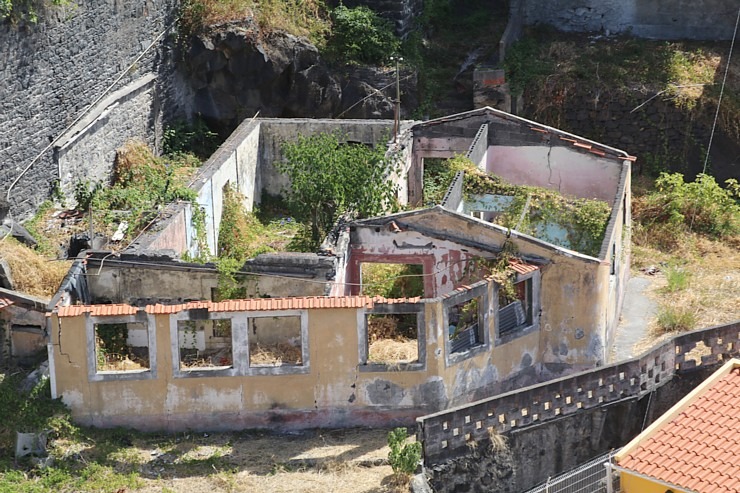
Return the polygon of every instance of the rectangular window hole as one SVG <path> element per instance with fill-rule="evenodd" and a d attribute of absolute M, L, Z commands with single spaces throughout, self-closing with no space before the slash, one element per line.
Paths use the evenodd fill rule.
<path fill-rule="evenodd" d="M 524 418 L 525 417 L 529 414 L 529 412 L 527 408 L 522 408 L 521 410 L 521 414 Z"/>
<path fill-rule="evenodd" d="M 476 297 L 460 303 L 459 303 L 448 308 L 448 314 L 447 327 L 451 353 L 461 353 L 484 343 L 483 324 L 481 323 L 482 297 Z"/>
<path fill-rule="evenodd" d="M 482 422 L 480 421 L 476 421 L 475 425 L 475 429 L 478 430 L 482 428 Z"/>
<path fill-rule="evenodd" d="M 415 363 L 419 361 L 419 336 L 418 313 L 400 313 L 398 314 L 369 314 L 366 318 L 367 327 L 366 342 L 368 350 L 367 357 L 367 363 L 393 365 Z"/>
<path fill-rule="evenodd" d="M 576 407 L 579 409 L 582 409 L 583 407 L 583 403 L 579 401 L 579 402 L 576 403 Z"/>
<path fill-rule="evenodd" d="M 303 366 L 301 316 L 273 316 L 271 317 L 250 317 L 248 321 L 249 367 Z"/>
<path fill-rule="evenodd" d="M 179 361 L 181 370 L 207 370 L 232 368 L 233 364 L 233 359 L 231 329 L 231 319 L 225 319 L 209 320 L 205 319 L 197 320 L 181 320 L 177 322 L 178 330 Z"/>
<path fill-rule="evenodd" d="M 453 431 L 453 436 L 458 436 L 460 433 L 460 429 L 458 428 L 454 428 Z"/>
<path fill-rule="evenodd" d="M 533 313 L 534 307 L 533 279 L 529 278 L 513 285 L 513 289 L 507 290 L 499 290 L 499 307 L 498 316 L 499 324 L 498 331 L 499 337 L 516 333 L 534 324 Z"/>
<path fill-rule="evenodd" d="M 545 402 L 544 405 L 544 409 L 546 410 L 550 410 L 551 408 L 551 403 L 549 402 Z"/>
<path fill-rule="evenodd" d="M 600 386 L 600 387 L 604 385 L 604 380 L 603 378 L 599 378 L 598 382 L 598 386 Z"/>
<path fill-rule="evenodd" d="M 609 392 L 614 392 L 614 385 L 612 384 L 611 383 L 608 387 Z"/>
<path fill-rule="evenodd" d="M 619 375 L 619 380 L 621 381 L 625 379 L 625 374 L 624 372 L 620 372 Z"/>
<path fill-rule="evenodd" d="M 533 413 L 532 420 L 534 421 L 538 421 L 539 419 L 539 414 L 535 413 L 534 415 Z"/>
<path fill-rule="evenodd" d="M 150 370 L 148 326 L 144 323 L 131 322 L 129 323 L 118 323 L 112 324 L 98 323 L 94 325 L 95 340 L 96 372 L 127 371 Z"/>
<path fill-rule="evenodd" d="M 561 415 L 562 411 L 561 412 L 561 408 L 555 408 L 554 412 L 556 416 Z"/>
<path fill-rule="evenodd" d="M 630 377 L 630 385 L 633 386 L 635 385 L 636 380 L 633 376 L 631 379 Z"/>
<path fill-rule="evenodd" d="M 512 427 L 512 428 L 517 426 L 517 421 L 515 420 L 511 420 L 510 423 L 510 427 Z"/>
<path fill-rule="evenodd" d="M 447 440 L 442 440 L 441 445 L 441 446 L 443 449 L 448 447 L 448 443 Z"/>
<path fill-rule="evenodd" d="M 505 414 L 500 414 L 498 417 L 499 423 L 504 424 L 505 424 L 506 420 L 505 418 Z"/>
<path fill-rule="evenodd" d="M 467 424 L 471 422 L 471 419 L 469 415 L 468 415 L 464 417 L 464 421 L 466 425 Z"/>
<path fill-rule="evenodd" d="M 565 403 L 568 405 L 570 405 L 572 402 L 572 398 L 571 396 L 567 396 L 565 399 Z"/>
<path fill-rule="evenodd" d="M 587 393 L 587 397 L 590 399 L 594 398 L 593 397 L 593 391 L 589 390 Z"/>
<path fill-rule="evenodd" d="M 446 431 L 448 428 L 448 421 L 447 423 L 446 421 L 442 423 L 442 429 Z"/>

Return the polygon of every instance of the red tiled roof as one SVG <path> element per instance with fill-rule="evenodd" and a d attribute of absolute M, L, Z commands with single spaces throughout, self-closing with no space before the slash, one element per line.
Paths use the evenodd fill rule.
<path fill-rule="evenodd" d="M 737 450 L 740 445 L 740 365 L 736 365 L 729 372 L 707 388 L 691 401 L 672 419 L 658 428 L 652 435 L 638 443 L 636 447 L 618 460 L 618 464 L 625 469 L 698 493 L 740 493 L 740 455 Z"/>
<path fill-rule="evenodd" d="M 0 297 L 0 309 L 2 309 L 14 304 L 14 301 L 8 298 L 4 297 Z"/>
<path fill-rule="evenodd" d="M 57 314 L 58 317 L 72 317 L 87 313 L 93 316 L 109 316 L 132 315 L 137 314 L 137 308 L 133 306 L 124 304 L 102 304 L 98 305 L 71 305 L 59 307 Z"/>
<path fill-rule="evenodd" d="M 389 299 L 378 297 L 358 296 L 324 297 L 308 297 L 266 298 L 231 300 L 226 300 L 221 302 L 203 301 L 194 301 L 182 304 L 168 305 L 157 304 L 145 306 L 145 312 L 151 314 L 172 314 L 187 310 L 198 309 L 205 309 L 212 312 L 258 311 L 338 308 L 358 308 L 371 307 L 376 303 L 411 303 L 418 302 L 420 298 L 409 298 Z M 59 308 L 57 316 L 62 317 L 70 317 L 88 313 L 94 316 L 134 315 L 138 309 L 130 305 L 114 304 L 106 305 L 72 305 Z"/>
<path fill-rule="evenodd" d="M 527 274 L 535 271 L 539 269 L 539 267 L 535 265 L 525 263 L 519 260 L 515 259 L 510 259 L 509 262 L 510 267 L 518 273 L 521 274 Z"/>

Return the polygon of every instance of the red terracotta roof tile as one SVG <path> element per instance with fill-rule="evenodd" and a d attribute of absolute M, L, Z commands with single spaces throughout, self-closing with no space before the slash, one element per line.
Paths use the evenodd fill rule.
<path fill-rule="evenodd" d="M 257 311 L 344 308 L 370 308 L 375 304 L 414 303 L 420 301 L 420 297 L 410 298 L 389 299 L 378 297 L 358 296 L 324 297 L 308 297 L 268 298 L 231 300 L 227 300 L 219 302 L 203 301 L 194 301 L 182 304 L 168 305 L 157 304 L 145 306 L 145 311 L 150 314 L 172 314 L 187 310 L 204 309 L 213 312 Z M 61 317 L 74 317 L 88 312 L 93 316 L 109 316 L 132 315 L 137 314 L 138 308 L 129 305 L 117 304 L 105 305 L 74 305 L 59 307 L 57 315 Z"/>
<path fill-rule="evenodd" d="M 109 316 L 132 315 L 136 314 L 137 308 L 129 305 L 121 304 L 108 304 L 106 305 L 72 305 L 59 307 L 58 310 L 57 316 L 62 317 L 71 317 L 80 315 L 88 312 L 91 316 Z"/>
<path fill-rule="evenodd" d="M 680 414 L 657 430 L 649 440 L 645 440 L 618 462 L 621 467 L 698 493 L 720 492 L 740 493 L 740 454 L 736 453 L 740 441 L 740 368 L 734 368 L 729 373 L 707 388 L 693 402 L 689 402 Z"/>
<path fill-rule="evenodd" d="M 519 260 L 515 259 L 510 259 L 509 262 L 510 267 L 515 271 L 520 274 L 527 274 L 535 271 L 539 269 L 539 267 L 535 265 L 525 263 Z"/>
<path fill-rule="evenodd" d="M 0 297 L 0 309 L 2 309 L 14 304 L 14 301 L 8 298 L 4 297 Z"/>

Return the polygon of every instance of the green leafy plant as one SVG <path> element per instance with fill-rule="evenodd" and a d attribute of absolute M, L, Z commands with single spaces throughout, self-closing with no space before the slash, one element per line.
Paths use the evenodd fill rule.
<path fill-rule="evenodd" d="M 333 30 L 327 46 L 328 53 L 335 59 L 347 62 L 374 64 L 382 64 L 388 61 L 390 56 L 395 54 L 400 50 L 401 44 L 400 39 L 396 37 L 391 24 L 369 8 L 364 6 L 349 8 L 341 4 L 332 11 Z"/>
<path fill-rule="evenodd" d="M 389 462 L 393 470 L 396 475 L 409 476 L 415 472 L 421 459 L 421 454 L 422 450 L 421 443 L 417 442 L 406 443 L 408 436 L 406 428 L 398 427 L 388 433 L 388 445 L 390 450 L 388 457 Z"/>
<path fill-rule="evenodd" d="M 656 190 L 634 200 L 633 216 L 643 228 L 647 228 L 658 237 L 663 238 L 662 247 L 669 249 L 678 242 L 679 238 L 687 232 L 699 233 L 714 238 L 730 237 L 740 233 L 740 206 L 738 202 L 740 195 L 737 181 L 733 179 L 726 181 L 727 188 L 720 187 L 712 176 L 704 174 L 698 175 L 695 181 L 686 183 L 681 173 L 661 173 L 655 184 Z"/>
<path fill-rule="evenodd" d="M 218 135 L 210 129 L 202 118 L 196 117 L 190 122 L 182 120 L 176 121 L 165 129 L 163 133 L 163 150 L 165 155 L 179 155 L 192 153 L 202 160 L 206 160 L 213 154 L 220 144 L 220 139 Z"/>
<path fill-rule="evenodd" d="M 388 178 L 395 170 L 395 163 L 385 157 L 385 150 L 383 146 L 373 148 L 360 144 L 341 144 L 339 134 L 320 133 L 312 136 L 301 136 L 295 141 L 283 143 L 282 150 L 286 160 L 275 164 L 278 170 L 287 175 L 291 182 L 290 188 L 287 192 L 288 204 L 292 214 L 295 218 L 310 225 L 310 246 L 316 248 L 330 230 L 340 215 L 351 211 L 361 217 L 369 217 L 397 208 L 397 186 Z"/>

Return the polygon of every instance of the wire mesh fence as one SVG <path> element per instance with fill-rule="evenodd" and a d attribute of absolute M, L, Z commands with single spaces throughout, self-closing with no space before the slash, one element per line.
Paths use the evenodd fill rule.
<path fill-rule="evenodd" d="M 613 469 L 604 465 L 611 462 L 613 456 L 618 451 L 612 451 L 581 465 L 574 469 L 563 474 L 549 479 L 544 483 L 524 493 L 619 493 L 619 477 Z"/>

